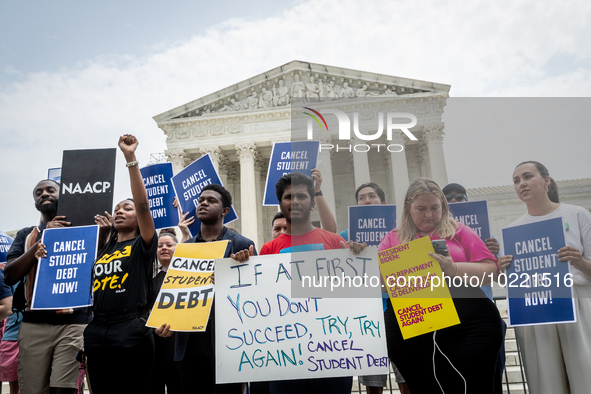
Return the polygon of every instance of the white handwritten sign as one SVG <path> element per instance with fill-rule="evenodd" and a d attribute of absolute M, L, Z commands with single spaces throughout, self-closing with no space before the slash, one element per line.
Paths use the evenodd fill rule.
<path fill-rule="evenodd" d="M 376 298 L 291 298 L 291 278 L 298 275 L 298 269 L 292 264 L 293 256 L 287 253 L 283 254 L 253 257 L 246 263 L 242 264 L 230 259 L 216 260 L 216 382 L 222 383 L 381 374 L 388 374 L 388 363 L 383 313 L 380 289 L 376 287 L 377 294 Z M 306 271 L 303 266 L 316 264 L 317 258 L 344 252 L 352 256 L 351 252 L 334 250 L 297 253 L 298 266 L 301 272 Z"/>

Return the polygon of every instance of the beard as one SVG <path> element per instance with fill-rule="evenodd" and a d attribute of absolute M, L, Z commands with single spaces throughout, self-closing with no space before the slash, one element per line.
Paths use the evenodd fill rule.
<path fill-rule="evenodd" d="M 56 212 L 57 210 L 57 204 L 58 204 L 57 200 L 51 198 L 39 202 L 35 204 L 36 209 L 43 214 L 47 214 Z M 49 200 L 51 203 L 49 204 L 43 204 L 44 202 Z"/>
<path fill-rule="evenodd" d="M 311 213 L 309 209 L 306 212 L 305 208 L 303 211 L 302 209 L 302 215 L 299 217 L 293 217 L 290 213 L 290 217 L 288 220 L 286 215 L 286 221 L 289 221 L 290 223 L 299 224 L 310 220 L 310 215 Z"/>

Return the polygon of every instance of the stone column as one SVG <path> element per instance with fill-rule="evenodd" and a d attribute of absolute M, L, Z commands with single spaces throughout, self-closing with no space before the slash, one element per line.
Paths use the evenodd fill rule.
<path fill-rule="evenodd" d="M 229 169 L 229 162 L 227 158 L 227 157 L 220 153 L 219 157 L 218 166 L 219 164 L 218 171 L 219 175 L 222 182 L 225 188 L 229 190 L 228 187 L 229 177 L 228 179 Z"/>
<path fill-rule="evenodd" d="M 332 150 L 324 150 L 319 153 L 317 168 L 322 173 L 322 184 L 321 189 L 324 197 L 336 220 L 336 209 L 334 185 L 334 180 L 332 170 Z M 331 135 L 323 134 L 320 138 L 320 144 L 332 144 L 332 139 Z"/>
<path fill-rule="evenodd" d="M 370 177 L 369 164 L 368 159 L 367 152 L 356 152 L 353 148 L 351 154 L 353 157 L 354 172 L 355 188 L 357 188 L 362 184 L 370 182 Z M 351 139 L 351 145 L 354 146 L 363 142 L 355 138 Z"/>
<path fill-rule="evenodd" d="M 259 209 L 256 197 L 256 184 L 257 180 L 255 176 L 255 166 L 254 162 L 256 145 L 251 142 L 244 142 L 235 144 L 240 163 L 240 179 L 241 215 L 240 213 L 242 235 L 254 241 L 258 248 L 260 244 L 258 238 L 258 213 Z"/>
<path fill-rule="evenodd" d="M 220 167 L 220 163 L 221 149 L 217 146 L 208 146 L 204 147 L 200 147 L 199 150 L 201 154 L 201 157 L 204 156 L 209 153 L 210 155 L 215 168 L 219 173 Z"/>
<path fill-rule="evenodd" d="M 272 144 L 273 146 L 277 143 L 284 143 L 288 142 L 292 143 L 291 138 L 286 138 L 288 139 L 284 139 L 272 140 Z M 280 207 L 279 205 L 277 206 L 278 212 L 280 212 Z M 271 190 L 275 193 L 275 189 L 274 186 Z"/>
<path fill-rule="evenodd" d="M 258 227 L 258 238 L 261 242 L 264 238 L 264 231 L 267 230 L 268 225 L 265 226 L 263 200 L 265 181 L 265 174 L 266 172 L 265 161 L 262 156 L 259 152 L 255 152 L 254 164 L 255 166 L 255 181 L 256 199 L 256 203 L 258 211 L 257 217 L 258 221 L 257 223 Z M 261 249 L 259 248 L 263 245 L 257 243 L 257 248 Z"/>
<path fill-rule="evenodd" d="M 423 130 L 423 138 L 427 145 L 428 150 L 431 176 L 432 180 L 436 182 L 441 188 L 445 187 L 448 183 L 447 173 L 442 143 L 444 136 L 444 125 L 440 123 L 441 124 L 430 125 L 426 125 Z"/>
<path fill-rule="evenodd" d="M 390 152 L 390 161 L 394 187 L 395 199 L 395 203 L 398 207 L 397 211 L 401 213 L 402 211 L 405 196 L 409 186 L 409 182 L 408 169 L 406 155 L 406 148 L 399 152 Z M 392 144 L 399 144 L 405 146 L 404 134 L 398 130 L 393 133 Z"/>
<path fill-rule="evenodd" d="M 418 149 L 418 161 L 421 177 L 427 178 L 429 177 L 426 164 L 425 162 L 427 157 L 428 157 L 428 150 L 427 146 L 424 141 L 420 141 L 420 143 Z"/>
<path fill-rule="evenodd" d="M 222 153 L 221 149 L 217 146 L 207 146 L 205 147 L 200 147 L 199 149 L 202 155 L 203 156 L 209 154 L 212 160 L 213 164 L 217 171 L 220 177 L 222 183 L 227 189 L 227 184 L 228 180 L 227 175 L 227 159 Z"/>
<path fill-rule="evenodd" d="M 190 160 L 190 157 L 183 149 L 177 148 L 173 149 L 165 150 L 165 154 L 167 157 L 168 161 L 173 163 L 173 171 L 175 174 L 181 171 L 186 165 L 187 160 Z"/>
<path fill-rule="evenodd" d="M 236 193 L 236 189 L 235 185 L 237 181 L 237 176 L 236 169 L 229 161 L 227 162 L 226 171 L 227 184 L 225 187 L 230 193 L 234 202 L 237 198 Z M 239 224 L 240 222 L 240 218 L 236 223 Z M 236 203 L 234 203 L 235 209 L 236 207 Z"/>
<path fill-rule="evenodd" d="M 391 153 L 387 151 L 381 154 L 383 155 L 382 159 L 383 165 L 387 170 L 387 184 L 383 185 L 380 185 L 383 189 L 386 194 L 386 202 L 389 204 L 395 204 L 395 191 L 393 174 L 391 162 L 392 162 L 391 157 Z M 388 143 L 391 141 L 387 141 Z"/>

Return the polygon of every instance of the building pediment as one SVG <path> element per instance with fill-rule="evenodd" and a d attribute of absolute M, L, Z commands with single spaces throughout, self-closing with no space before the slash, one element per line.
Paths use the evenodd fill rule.
<path fill-rule="evenodd" d="M 352 100 L 368 97 L 404 96 L 409 98 L 414 97 L 440 95 L 447 96 L 451 86 L 442 84 L 324 65 L 298 61 L 294 61 L 268 71 L 158 115 L 153 118 L 158 124 L 181 122 L 187 118 L 206 117 L 217 117 L 225 115 L 246 115 L 255 116 L 269 111 L 288 110 L 291 101 L 295 98 L 330 100 Z"/>

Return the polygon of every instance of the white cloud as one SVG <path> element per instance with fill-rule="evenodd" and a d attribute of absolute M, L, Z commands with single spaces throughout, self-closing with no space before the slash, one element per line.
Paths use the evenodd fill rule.
<path fill-rule="evenodd" d="M 590 69 L 572 67 L 559 74 L 548 74 L 547 63 L 556 56 L 569 56 L 576 60 L 590 60 L 591 52 L 587 39 L 591 34 L 591 2 L 573 1 L 567 4 L 548 1 L 486 2 L 441 2 L 437 1 L 405 2 L 317 0 L 298 5 L 278 16 L 248 21 L 233 19 L 179 43 L 170 44 L 154 43 L 154 53 L 144 57 L 102 55 L 93 60 L 81 59 L 79 63 L 53 73 L 35 73 L 23 76 L 0 92 L 0 135 L 3 141 L 0 153 L 4 161 L 3 184 L 0 200 L 4 210 L 1 229 L 12 229 L 33 223 L 38 218 L 30 199 L 31 189 L 37 180 L 46 176 L 47 168 L 61 165 L 61 150 L 115 146 L 119 134 L 135 133 L 140 140 L 140 160 L 145 164 L 149 153 L 165 150 L 164 137 L 151 118 L 155 115 L 242 80 L 295 59 L 450 84 L 452 96 L 582 96 L 591 91 Z M 117 197 L 128 195 L 127 180 L 119 162 Z M 462 169 L 450 163 L 449 170 L 455 173 Z"/>

